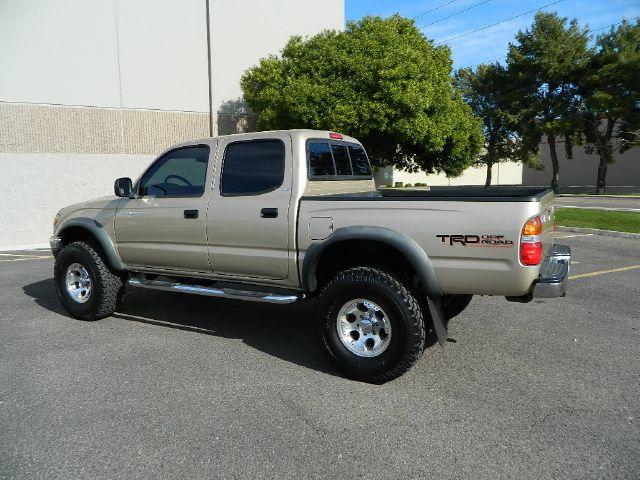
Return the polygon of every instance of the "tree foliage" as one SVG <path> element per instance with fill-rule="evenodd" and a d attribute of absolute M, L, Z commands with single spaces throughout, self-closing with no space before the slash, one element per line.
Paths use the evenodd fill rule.
<path fill-rule="evenodd" d="M 633 25 L 625 20 L 619 26 L 599 36 L 596 42 L 596 48 L 580 81 L 581 107 L 580 116 L 584 143 L 587 153 L 597 153 L 600 158 L 597 179 L 597 193 L 605 193 L 607 166 L 614 162 L 613 152 L 617 150 L 622 153 L 640 142 L 640 21 Z"/>
<path fill-rule="evenodd" d="M 475 71 L 470 68 L 460 69 L 456 75 L 456 85 L 462 93 L 464 99 L 471 107 L 473 111 L 483 122 L 484 142 L 484 147 L 477 159 L 477 163 L 486 165 L 487 173 L 485 187 L 490 187 L 492 176 L 492 167 L 496 164 L 509 161 L 523 163 L 539 169 L 536 157 L 538 146 L 537 139 L 532 139 L 524 133 L 519 131 L 519 117 L 512 112 L 511 105 L 516 100 L 514 91 L 511 86 L 511 81 L 508 70 L 498 63 L 479 65 Z"/>
<path fill-rule="evenodd" d="M 312 128 L 338 131 L 357 137 L 364 143 L 375 165 L 392 165 L 410 171 L 443 172 L 450 176 L 460 175 L 473 162 L 482 145 L 481 125 L 452 83 L 450 50 L 443 46 L 439 47 L 423 36 L 412 21 L 396 15 L 388 18 L 366 17 L 357 22 L 349 22 L 344 32 L 327 31 L 309 38 L 292 37 L 278 57 L 270 56 L 246 72 L 241 81 L 244 98 L 256 114 L 258 129 Z"/>
<path fill-rule="evenodd" d="M 590 53 L 588 46 L 589 36 L 588 31 L 579 27 L 575 19 L 567 24 L 567 18 L 560 17 L 555 13 L 537 12 L 531 29 L 517 32 L 516 42 L 509 45 L 507 63 L 514 90 L 518 90 L 517 101 L 513 101 L 513 109 L 521 119 L 521 129 L 534 139 L 541 140 L 545 136 L 549 146 L 553 169 L 551 186 L 557 193 L 559 182 L 559 166 L 556 148 L 556 139 L 564 136 L 567 155 L 571 157 L 571 147 L 579 128 L 578 115 L 580 105 L 577 89 L 577 82 L 583 73 L 588 61 Z"/>

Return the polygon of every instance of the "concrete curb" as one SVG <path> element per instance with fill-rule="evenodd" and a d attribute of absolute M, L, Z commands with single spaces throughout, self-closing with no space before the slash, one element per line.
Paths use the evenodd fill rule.
<path fill-rule="evenodd" d="M 640 208 L 618 207 L 611 207 L 589 206 L 581 206 L 559 205 L 555 205 L 555 209 L 562 209 L 566 208 L 575 209 L 598 210 L 606 211 L 635 212 L 640 212 Z"/>
<path fill-rule="evenodd" d="M 625 238 L 629 238 L 640 239 L 640 233 L 635 233 L 614 231 L 597 229 L 577 227 L 568 227 L 558 225 L 558 232 L 585 233 L 589 233 L 599 235 L 616 237 Z"/>
<path fill-rule="evenodd" d="M 629 199 L 640 198 L 640 194 L 621 195 L 611 194 L 599 194 L 601 195 L 593 194 L 573 194 L 565 193 L 563 194 L 556 194 L 556 196 L 561 197 L 567 197 L 572 198 L 570 197 L 593 198 L 608 198 L 625 199 Z"/>

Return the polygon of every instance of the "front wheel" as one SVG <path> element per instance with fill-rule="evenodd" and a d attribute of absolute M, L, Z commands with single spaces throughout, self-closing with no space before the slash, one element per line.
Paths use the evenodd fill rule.
<path fill-rule="evenodd" d="M 57 256 L 54 268 L 54 275 L 58 295 L 66 310 L 75 318 L 86 320 L 97 320 L 111 315 L 119 305 L 123 297 L 124 289 L 122 278 L 111 270 L 103 260 L 97 249 L 85 242 L 74 242 L 64 247 Z"/>
<path fill-rule="evenodd" d="M 316 322 L 324 349 L 331 359 L 351 377 L 374 383 L 383 383 L 404 374 L 421 356 L 425 340 L 425 328 L 422 312 L 418 302 L 411 292 L 396 278 L 380 270 L 364 267 L 357 267 L 339 273 L 321 290 L 316 307 Z"/>

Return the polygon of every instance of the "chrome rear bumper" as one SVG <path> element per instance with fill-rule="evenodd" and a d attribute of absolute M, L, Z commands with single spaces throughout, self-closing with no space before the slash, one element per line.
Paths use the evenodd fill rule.
<path fill-rule="evenodd" d="M 553 245 L 550 250 L 542 265 L 539 276 L 533 289 L 532 296 L 536 298 L 548 298 L 563 297 L 565 293 L 569 275 L 571 258 L 571 251 L 569 247 L 564 245 Z"/>

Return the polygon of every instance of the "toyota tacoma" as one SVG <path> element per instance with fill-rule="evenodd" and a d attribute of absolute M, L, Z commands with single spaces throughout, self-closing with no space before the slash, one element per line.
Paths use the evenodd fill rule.
<path fill-rule="evenodd" d="M 355 138 L 329 131 L 293 130 L 229 135 L 182 143 L 161 154 L 134 183 L 129 177 L 115 180 L 115 195 L 66 207 L 56 215 L 50 244 L 55 257 L 54 277 L 61 303 L 75 319 L 98 320 L 117 311 L 127 286 L 249 301 L 288 304 L 307 298 L 314 302 L 314 320 L 322 348 L 348 376 L 379 384 L 403 374 L 420 358 L 430 333 L 442 344 L 447 340 L 447 322 L 467 306 L 474 295 L 503 296 L 512 301 L 528 302 L 534 297 L 564 297 L 571 257 L 569 247 L 554 244 L 553 192 L 539 188 L 407 190 L 377 190 L 365 149 Z"/>

